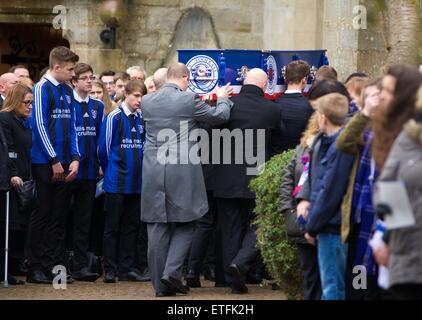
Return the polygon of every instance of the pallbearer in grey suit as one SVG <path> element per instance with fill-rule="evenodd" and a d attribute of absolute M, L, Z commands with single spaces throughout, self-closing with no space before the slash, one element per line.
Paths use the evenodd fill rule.
<path fill-rule="evenodd" d="M 189 151 L 197 143 L 195 139 L 187 139 L 193 130 L 200 128 L 201 122 L 213 125 L 221 124 L 229 119 L 232 105 L 228 97 L 233 88 L 226 86 L 218 89 L 217 95 L 218 99 L 216 107 L 212 107 L 200 100 L 199 96 L 187 91 L 189 80 L 189 71 L 184 64 L 177 63 L 171 66 L 168 71 L 168 81 L 158 92 L 145 96 L 142 102 L 142 111 L 146 132 L 146 143 L 144 151 L 143 168 L 143 181 L 141 213 L 142 220 L 148 224 L 148 261 L 151 273 L 152 283 L 157 296 L 167 296 L 187 292 L 181 281 L 181 267 L 191 244 L 196 220 L 202 217 L 208 210 L 207 198 L 201 164 L 189 159 Z"/>

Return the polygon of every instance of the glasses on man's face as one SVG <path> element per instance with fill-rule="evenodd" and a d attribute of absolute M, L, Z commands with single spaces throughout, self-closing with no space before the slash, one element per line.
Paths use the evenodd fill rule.
<path fill-rule="evenodd" d="M 88 79 L 92 81 L 96 79 L 95 76 L 82 76 L 84 77 L 79 77 L 78 79 L 83 81 L 87 81 Z"/>
<path fill-rule="evenodd" d="M 22 103 L 23 103 L 27 106 L 31 105 L 33 101 L 31 100 L 23 100 Z"/>

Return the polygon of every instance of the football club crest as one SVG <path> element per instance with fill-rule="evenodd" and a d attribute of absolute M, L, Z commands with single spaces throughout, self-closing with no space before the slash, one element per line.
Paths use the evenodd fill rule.
<path fill-rule="evenodd" d="M 95 119 L 97 118 L 97 114 L 98 114 L 97 110 L 93 110 L 92 109 L 91 114 L 94 120 Z"/>
<path fill-rule="evenodd" d="M 194 92 L 198 94 L 205 94 L 210 92 L 214 89 L 217 84 L 218 80 L 219 67 L 215 61 L 209 57 L 205 55 L 197 55 L 192 58 L 188 61 L 186 65 L 190 72 L 189 89 Z"/>
<path fill-rule="evenodd" d="M 267 59 L 267 64 L 268 84 L 267 92 L 271 95 L 274 94 L 276 88 L 278 75 L 277 70 L 277 65 L 275 59 L 272 55 L 269 55 Z"/>
<path fill-rule="evenodd" d="M 67 95 L 66 94 L 66 99 L 68 104 L 72 103 L 71 102 L 71 97 Z"/>

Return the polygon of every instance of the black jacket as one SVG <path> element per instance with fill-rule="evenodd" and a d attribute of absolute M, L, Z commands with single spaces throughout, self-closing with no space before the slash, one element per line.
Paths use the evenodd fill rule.
<path fill-rule="evenodd" d="M 290 94 L 285 94 L 277 100 L 277 103 L 281 105 L 282 116 L 283 122 L 286 127 L 286 131 L 280 142 L 282 150 L 283 151 L 294 149 L 299 145 L 301 137 L 307 126 L 310 118 L 314 111 L 307 99 L 299 93 L 288 93 Z"/>
<path fill-rule="evenodd" d="M 8 166 L 10 173 L 10 177 L 19 176 L 24 181 L 30 180 L 31 172 L 30 174 L 31 164 L 30 156 L 31 146 L 31 131 L 29 127 L 29 121 L 27 127 L 24 126 L 22 121 L 12 112 L 0 112 L 0 121 L 8 146 L 9 157 L 8 162 Z"/>
<path fill-rule="evenodd" d="M 9 182 L 10 176 L 8 168 L 8 148 L 6 139 L 3 132 L 3 127 L 0 123 L 0 191 L 7 191 L 9 187 Z M 1 201 L 0 205 L 2 205 Z"/>
<path fill-rule="evenodd" d="M 231 139 L 230 148 L 222 143 L 220 138 L 220 164 L 214 166 L 214 196 L 221 198 L 247 198 L 251 199 L 255 198 L 255 194 L 249 190 L 249 181 L 256 176 L 247 175 L 247 168 L 254 168 L 257 164 L 247 164 L 245 156 L 248 147 L 252 150 L 252 154 L 256 156 L 258 148 L 257 137 L 257 130 L 261 129 L 265 130 L 265 139 L 264 143 L 265 153 L 264 155 L 265 161 L 269 161 L 270 156 L 280 152 L 280 146 L 272 143 L 274 135 L 281 135 L 284 131 L 284 125 L 281 118 L 281 109 L 279 105 L 264 98 L 264 93 L 259 87 L 252 85 L 244 85 L 241 90 L 238 96 L 231 99 L 234 103 L 231 113 L 229 121 L 219 129 L 227 129 L 231 132 L 240 129 L 243 135 L 243 154 L 240 155 L 243 159 L 243 164 L 235 164 L 235 139 Z M 247 129 L 252 129 L 254 137 L 253 142 L 245 147 L 245 134 Z M 225 150 L 231 151 L 231 161 L 227 164 L 223 164 L 223 155 Z M 217 142 L 214 139 L 214 146 Z"/>
<path fill-rule="evenodd" d="M 1 111 L 4 101 L 3 99 L 0 94 L 0 109 Z"/>
<path fill-rule="evenodd" d="M 24 181 L 30 180 L 31 166 L 30 158 L 31 140 L 31 131 L 28 125 L 27 129 L 22 123 L 21 120 L 16 117 L 14 113 L 10 112 L 0 112 L 0 125 L 3 130 L 8 149 L 6 163 L 7 161 L 8 181 L 9 185 L 10 177 L 19 176 Z M 25 230 L 21 228 L 28 224 L 29 212 L 21 212 L 18 207 L 17 194 L 14 188 L 10 188 L 9 208 L 10 230 Z M 4 205 L 0 210 L 0 220 L 4 220 Z"/>

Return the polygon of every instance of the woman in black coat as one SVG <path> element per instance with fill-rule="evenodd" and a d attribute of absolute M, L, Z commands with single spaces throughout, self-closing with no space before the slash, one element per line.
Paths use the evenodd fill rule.
<path fill-rule="evenodd" d="M 23 185 L 23 182 L 31 179 L 31 164 L 30 160 L 31 140 L 31 131 L 29 127 L 29 117 L 31 112 L 33 96 L 29 88 L 20 84 L 16 84 L 10 91 L 4 102 L 3 108 L 0 113 L 0 123 L 8 148 L 8 162 L 7 164 L 10 177 L 10 186 L 9 225 L 10 237 L 9 242 L 10 246 L 9 250 L 11 259 L 21 260 L 23 256 L 24 247 L 26 235 L 26 229 L 30 213 L 19 210 L 15 188 Z M 5 207 L 2 205 L 0 209 L 0 215 L 2 235 L 4 235 Z M 9 280 L 10 284 L 21 284 L 22 282 L 9 275 Z M 13 263 L 10 268 L 13 269 Z M 0 203 L 4 203 L 1 199 Z"/>

